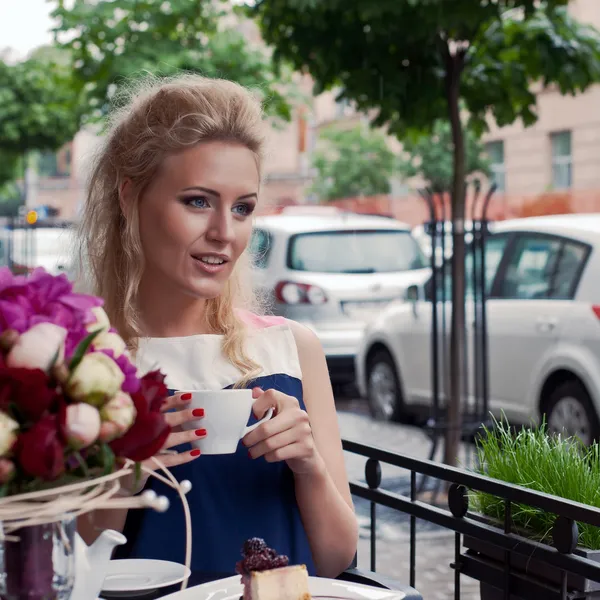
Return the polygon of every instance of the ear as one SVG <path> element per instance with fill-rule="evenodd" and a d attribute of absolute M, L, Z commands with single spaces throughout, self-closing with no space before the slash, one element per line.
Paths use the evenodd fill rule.
<path fill-rule="evenodd" d="M 119 202 L 122 214 L 125 216 L 129 213 L 128 209 L 132 200 L 131 195 L 132 188 L 132 184 L 131 179 L 125 178 L 121 183 L 119 187 Z"/>

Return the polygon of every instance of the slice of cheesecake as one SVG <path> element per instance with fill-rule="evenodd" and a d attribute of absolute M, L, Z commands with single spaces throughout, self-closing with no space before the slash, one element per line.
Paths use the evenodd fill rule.
<path fill-rule="evenodd" d="M 305 565 L 296 565 L 288 566 L 289 561 L 287 556 L 280 555 L 259 538 L 253 538 L 246 541 L 242 550 L 243 559 L 236 564 L 236 571 L 241 575 L 244 588 L 243 600 L 311 600 L 308 584 L 308 572 Z"/>
<path fill-rule="evenodd" d="M 248 578 L 249 582 L 245 587 L 244 600 L 311 600 L 311 597 L 308 586 L 308 573 L 305 565 L 295 565 L 263 571 L 253 571 Z M 248 589 L 249 594 L 245 595 Z"/>

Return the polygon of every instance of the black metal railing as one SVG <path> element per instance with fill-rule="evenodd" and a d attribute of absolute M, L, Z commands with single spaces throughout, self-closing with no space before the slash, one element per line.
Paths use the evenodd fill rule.
<path fill-rule="evenodd" d="M 476 473 L 426 460 L 410 457 L 345 439 L 343 445 L 345 451 L 367 458 L 364 482 L 351 481 L 351 494 L 370 502 L 371 570 L 375 572 L 377 565 L 377 506 L 385 506 L 410 516 L 409 578 L 411 586 L 418 588 L 416 568 L 417 545 L 416 520 L 420 519 L 455 532 L 454 561 L 448 567 L 454 569 L 454 599 L 460 599 L 461 576 L 472 577 L 495 592 L 485 597 L 510 599 L 515 598 L 553 600 L 600 597 L 600 563 L 589 559 L 578 547 L 578 521 L 600 527 L 600 509 L 492 479 Z M 552 532 L 552 545 L 528 538 L 514 528 L 511 517 L 513 508 L 517 503 L 541 509 L 556 516 Z M 473 489 L 505 500 L 505 523 L 495 524 L 469 511 L 469 494 Z M 417 499 L 417 475 L 448 483 L 448 509 L 428 504 Z M 408 470 L 410 474 L 410 496 L 382 489 L 382 463 Z"/>

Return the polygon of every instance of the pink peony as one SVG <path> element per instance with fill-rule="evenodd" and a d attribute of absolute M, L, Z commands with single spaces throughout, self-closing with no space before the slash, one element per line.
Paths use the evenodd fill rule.
<path fill-rule="evenodd" d="M 39 369 L 48 373 L 53 364 L 54 359 L 59 364 L 64 361 L 64 344 L 68 332 L 64 328 L 51 323 L 38 323 L 20 335 L 6 357 L 5 360 L 8 367 Z"/>
<path fill-rule="evenodd" d="M 96 297 L 73 292 L 72 284 L 65 275 L 53 276 L 41 268 L 35 270 L 30 276 L 13 275 L 8 268 L 0 268 L 0 330 L 13 329 L 22 334 L 36 324 L 47 322 L 63 327 L 68 333 L 65 345 L 65 354 L 69 358 L 77 345 L 88 333 L 86 326 L 96 320 L 91 309 L 102 305 L 103 301 Z"/>
<path fill-rule="evenodd" d="M 81 403 L 77 403 L 66 406 L 65 421 L 63 427 L 63 435 L 71 447 L 77 449 L 88 447 L 97 440 L 100 433 L 101 422 L 100 415 L 97 409 L 89 404 Z"/>

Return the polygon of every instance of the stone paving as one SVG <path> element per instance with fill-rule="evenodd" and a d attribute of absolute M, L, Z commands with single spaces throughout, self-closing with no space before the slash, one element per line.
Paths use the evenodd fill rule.
<path fill-rule="evenodd" d="M 416 587 L 425 600 L 449 600 L 454 598 L 454 570 L 449 567 L 454 558 L 454 533 L 418 519 L 416 530 Z M 338 415 L 342 436 L 351 439 L 419 458 L 427 458 L 431 447 L 428 437 L 418 428 L 402 425 L 377 422 L 367 415 L 358 401 L 338 403 Z M 408 516 L 384 507 L 377 507 L 377 534 L 376 571 L 408 584 L 409 580 L 410 534 Z M 358 567 L 366 570 L 370 569 L 370 515 L 368 503 L 359 499 L 355 500 L 360 526 L 360 535 L 358 557 Z M 382 464 L 382 488 L 392 491 L 409 495 L 409 472 Z M 364 458 L 346 453 L 347 469 L 351 480 L 364 481 Z M 461 577 L 460 600 L 479 600 L 479 583 L 467 577 Z M 460 460 L 464 465 L 468 458 L 469 447 L 463 447 Z"/>

